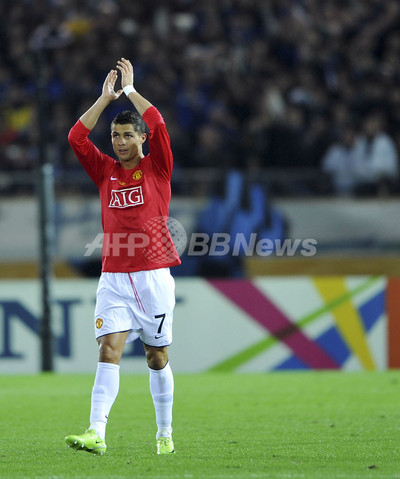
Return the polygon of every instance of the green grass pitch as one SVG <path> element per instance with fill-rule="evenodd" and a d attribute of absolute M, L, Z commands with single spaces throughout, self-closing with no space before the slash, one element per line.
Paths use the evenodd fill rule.
<path fill-rule="evenodd" d="M 183 478 L 245 478 L 400 478 L 400 371 L 351 373 L 327 372 L 248 374 L 175 375 L 174 436 L 176 455 L 160 456 L 155 455 L 155 435 L 154 412 L 148 385 L 148 377 L 143 375 L 122 375 L 119 395 L 110 414 L 106 440 L 108 448 L 105 456 L 94 456 L 85 452 L 74 452 L 65 445 L 64 436 L 71 433 L 81 433 L 87 428 L 93 375 L 44 374 L 33 376 L 0 376 L 0 478 L 158 478 L 162 479 Z"/>

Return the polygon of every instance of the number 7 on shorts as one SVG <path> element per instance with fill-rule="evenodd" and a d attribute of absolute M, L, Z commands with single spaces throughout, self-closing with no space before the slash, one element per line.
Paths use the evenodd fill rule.
<path fill-rule="evenodd" d="M 162 329 L 163 323 L 165 319 L 166 314 L 164 312 L 163 314 L 157 315 L 155 315 L 155 319 L 157 319 L 161 318 L 161 321 L 159 327 L 157 331 L 157 334 L 160 334 Z"/>

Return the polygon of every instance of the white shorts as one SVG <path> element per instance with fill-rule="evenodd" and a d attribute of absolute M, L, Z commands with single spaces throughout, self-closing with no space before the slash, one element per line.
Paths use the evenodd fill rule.
<path fill-rule="evenodd" d="M 168 267 L 154 270 L 125 273 L 102 273 L 99 282 L 97 290 L 94 324 L 96 339 L 104 335 L 119 332 L 129 331 L 126 342 L 130 342 L 140 337 L 141 341 L 150 346 L 160 347 L 167 346 L 172 342 L 173 309 L 175 305 L 175 283 Z"/>

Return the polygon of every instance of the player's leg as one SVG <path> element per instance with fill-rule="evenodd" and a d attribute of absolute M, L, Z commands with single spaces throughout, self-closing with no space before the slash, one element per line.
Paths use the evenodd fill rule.
<path fill-rule="evenodd" d="M 99 350 L 99 358 L 94 385 L 92 391 L 90 421 L 90 430 L 94 430 L 104 441 L 105 437 L 105 431 L 109 413 L 118 393 L 119 389 L 120 368 L 119 364 L 125 345 L 128 332 L 120 332 L 102 336 L 98 338 Z"/>
<path fill-rule="evenodd" d="M 173 403 L 174 381 L 172 371 L 168 359 L 168 354 L 167 347 L 155 347 L 144 344 L 145 353 L 150 375 L 150 389 L 155 409 L 157 429 L 158 428 L 156 437 L 158 454 L 174 453 L 174 446 L 172 440 L 172 411 Z"/>
<path fill-rule="evenodd" d="M 121 332 L 104 335 L 98 338 L 99 350 L 99 360 L 96 373 L 94 385 L 92 391 L 91 403 L 90 424 L 89 428 L 84 434 L 78 435 L 70 435 L 65 438 L 67 444 L 76 450 L 82 450 L 101 455 L 105 453 L 106 449 L 105 438 L 105 432 L 109 413 L 118 393 L 119 387 L 119 364 L 128 334 L 128 332 Z"/>
<path fill-rule="evenodd" d="M 118 273 L 102 273 L 100 278 L 96 296 L 96 305 L 94 317 L 94 327 L 95 335 L 99 345 L 99 352 L 98 363 L 94 385 L 92 391 L 90 422 L 90 426 L 86 433 L 78 436 L 69 436 L 65 438 L 67 444 L 77 450 L 84 450 L 98 454 L 103 454 L 106 448 L 105 441 L 105 431 L 109 412 L 119 391 L 119 364 L 126 341 L 131 341 L 138 337 L 138 333 L 134 331 L 135 327 L 134 318 L 124 299 L 127 295 L 126 288 L 130 291 L 130 284 L 126 274 Z"/>
<path fill-rule="evenodd" d="M 144 345 L 150 378 L 150 388 L 155 409 L 157 428 L 156 440 L 157 444 L 157 450 L 159 454 L 174 452 L 172 437 L 172 412 L 174 388 L 174 379 L 168 359 L 167 346 L 171 344 L 172 338 L 173 311 L 175 303 L 175 283 L 168 268 L 161 269 L 131 273 L 130 278 L 134 292 L 131 297 L 131 308 L 141 330 L 140 337 Z"/>

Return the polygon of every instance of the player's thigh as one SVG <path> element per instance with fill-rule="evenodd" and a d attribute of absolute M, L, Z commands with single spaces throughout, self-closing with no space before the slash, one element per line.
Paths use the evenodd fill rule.
<path fill-rule="evenodd" d="M 172 331 L 173 317 L 172 312 L 164 309 L 160 309 L 157 314 L 147 316 L 141 320 L 142 329 L 139 336 L 143 343 L 149 346 L 159 348 L 169 346 L 172 342 Z"/>
<path fill-rule="evenodd" d="M 144 296 L 144 300 L 145 314 L 141 314 L 141 320 L 142 332 L 140 336 L 143 343 L 147 345 L 160 348 L 169 345 L 172 341 L 173 310 L 175 303 L 175 283 L 173 277 L 170 275 L 169 270 L 157 270 L 149 272 Z"/>

